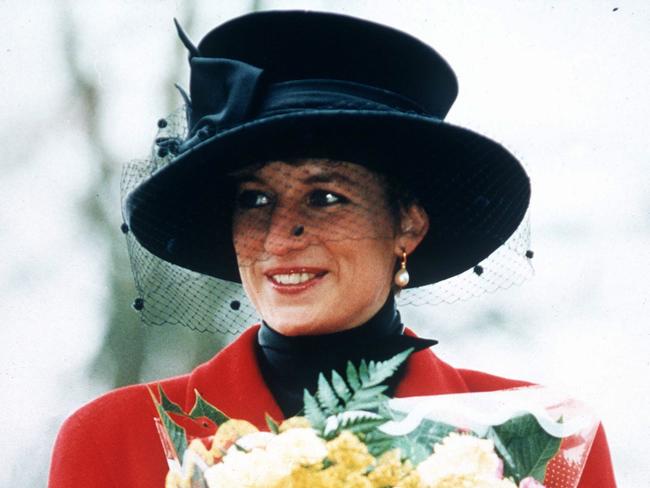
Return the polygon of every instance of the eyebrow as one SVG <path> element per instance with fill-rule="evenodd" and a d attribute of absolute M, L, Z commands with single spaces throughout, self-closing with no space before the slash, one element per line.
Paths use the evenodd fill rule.
<path fill-rule="evenodd" d="M 344 174 L 336 171 L 325 171 L 320 173 L 307 176 L 300 179 L 301 182 L 306 184 L 340 182 L 353 186 L 358 185 L 358 182 Z M 264 179 L 259 177 L 252 172 L 243 172 L 232 176 L 237 184 L 251 182 L 263 184 L 268 182 Z"/>
<path fill-rule="evenodd" d="M 312 183 L 326 183 L 335 182 L 346 183 L 350 185 L 355 186 L 359 183 L 346 175 L 335 171 L 326 171 L 321 173 L 309 176 L 301 180 L 305 183 L 311 184 Z"/>
<path fill-rule="evenodd" d="M 248 182 L 254 182 L 262 184 L 266 182 L 257 176 L 253 173 L 239 173 L 241 174 L 231 175 L 236 184 Z"/>

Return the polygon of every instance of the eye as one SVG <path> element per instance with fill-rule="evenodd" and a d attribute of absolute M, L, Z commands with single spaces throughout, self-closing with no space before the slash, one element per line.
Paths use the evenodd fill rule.
<path fill-rule="evenodd" d="M 261 191 L 257 190 L 244 190 L 238 195 L 237 199 L 237 203 L 240 208 L 249 209 L 257 208 L 265 206 L 271 203 L 271 198 L 265 193 Z"/>
<path fill-rule="evenodd" d="M 331 191 L 323 190 L 313 190 L 308 196 L 308 201 L 311 206 L 320 207 L 325 207 L 337 204 L 342 204 L 349 203 L 349 200 L 345 197 L 337 193 Z"/>

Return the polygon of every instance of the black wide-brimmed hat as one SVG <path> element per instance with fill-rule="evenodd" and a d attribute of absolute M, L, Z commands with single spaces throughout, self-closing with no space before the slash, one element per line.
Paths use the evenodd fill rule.
<path fill-rule="evenodd" d="M 430 231 L 409 259 L 412 288 L 438 282 L 475 266 L 508 240 L 524 217 L 530 198 L 529 180 L 518 160 L 498 143 L 469 130 L 443 122 L 458 92 L 454 73 L 441 56 L 418 39 L 392 28 L 343 15 L 301 11 L 267 11 L 238 17 L 210 31 L 196 47 L 179 31 L 190 52 L 191 79 L 189 95 L 186 99 L 188 133 L 185 138 L 158 138 L 158 151 L 170 161 L 128 194 L 124 208 L 126 224 L 143 247 L 166 261 L 203 274 L 230 281 L 240 282 L 232 239 L 232 207 L 235 196 L 228 175 L 254 163 L 302 158 L 323 158 L 357 163 L 404 184 L 429 214 Z"/>

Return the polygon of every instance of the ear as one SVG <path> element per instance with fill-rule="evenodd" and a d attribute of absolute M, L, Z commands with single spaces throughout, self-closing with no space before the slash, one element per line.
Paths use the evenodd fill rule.
<path fill-rule="evenodd" d="M 429 229 L 429 220 L 428 215 L 422 207 L 416 204 L 413 204 L 406 208 L 402 208 L 400 212 L 401 216 L 400 223 L 395 241 L 395 254 L 400 257 L 405 250 L 407 255 L 411 254 L 417 247 L 426 235 Z"/>

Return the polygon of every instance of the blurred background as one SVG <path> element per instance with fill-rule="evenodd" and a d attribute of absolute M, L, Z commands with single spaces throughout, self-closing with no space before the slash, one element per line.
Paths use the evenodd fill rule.
<path fill-rule="evenodd" d="M 172 83 L 189 84 L 186 58 L 171 21 L 177 16 L 195 42 L 220 22 L 255 9 L 298 8 L 343 12 L 388 24 L 413 34 L 436 48 L 449 62 L 459 76 L 460 94 L 447 119 L 500 141 L 526 164 L 534 184 L 531 211 L 535 276 L 523 285 L 456 304 L 403 309 L 404 321 L 424 335 L 440 340 L 434 351 L 451 364 L 556 386 L 584 400 L 594 408 L 606 425 L 620 487 L 650 486 L 646 443 L 650 433 L 650 348 L 648 278 L 650 271 L 650 93 L 650 4 L 645 1 L 576 0 L 571 2 L 497 0 L 345 1 L 180 1 L 176 0 L 4 1 L 0 1 L 3 27 L 0 31 L 0 144 L 6 151 L 0 163 L 0 393 L 5 410 L 0 418 L 1 486 L 44 487 L 52 444 L 63 419 L 93 397 L 121 385 L 187 372 L 233 339 L 172 327 L 144 327 L 131 307 L 135 294 L 120 226 L 119 176 L 123 162 L 148 155 L 158 119 L 182 105 Z"/>

